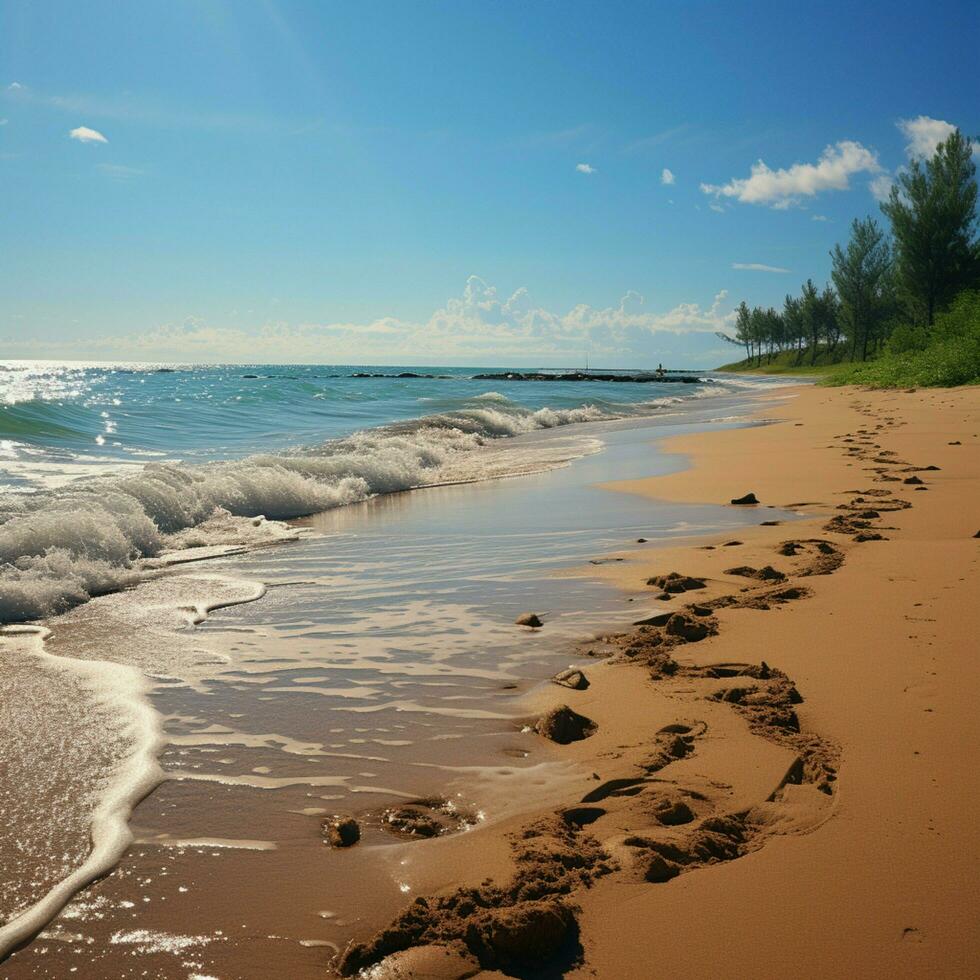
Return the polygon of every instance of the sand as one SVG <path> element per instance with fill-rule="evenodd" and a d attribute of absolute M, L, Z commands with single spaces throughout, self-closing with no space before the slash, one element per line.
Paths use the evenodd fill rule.
<path fill-rule="evenodd" d="M 345 974 L 375 964 L 371 976 L 670 977 L 974 977 L 978 974 L 979 784 L 975 759 L 980 747 L 978 569 L 980 554 L 980 389 L 888 393 L 800 387 L 794 399 L 762 410 L 777 423 L 669 440 L 666 448 L 689 455 L 692 467 L 672 475 L 607 485 L 608 491 L 672 500 L 720 502 L 754 492 L 759 525 L 728 538 L 690 539 L 666 548 L 646 544 L 590 569 L 628 590 L 646 588 L 634 631 L 589 639 L 573 652 L 589 686 L 547 685 L 528 699 L 529 722 L 575 770 L 564 803 L 425 845 L 429 890 L 376 937 L 354 945 L 336 965 Z M 766 527 L 770 507 L 789 507 L 800 520 Z"/>

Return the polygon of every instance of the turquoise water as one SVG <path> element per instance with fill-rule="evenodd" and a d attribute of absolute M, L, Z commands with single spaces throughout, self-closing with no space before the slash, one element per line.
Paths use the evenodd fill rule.
<path fill-rule="evenodd" d="M 599 450 L 596 424 L 625 419 L 665 418 L 709 411 L 722 418 L 748 393 L 780 383 L 704 373 L 696 383 L 667 383 L 480 380 L 473 376 L 488 369 L 348 366 L 169 366 L 6 362 L 0 374 L 0 622 L 30 619 L 62 611 L 95 595 L 131 584 L 145 561 L 177 548 L 266 544 L 282 531 L 270 523 L 317 513 L 400 490 L 541 472 Z M 559 429 L 561 438 L 532 438 Z"/>
<path fill-rule="evenodd" d="M 744 388 L 744 380 L 707 373 L 702 384 L 472 381 L 474 375 L 488 371 L 479 368 L 335 366 L 246 366 L 70 365 L 7 362 L 0 365 L 0 431 L 5 461 L 17 458 L 17 450 L 42 449 L 59 458 L 142 462 L 157 456 L 195 460 L 231 459 L 259 451 L 321 444 L 327 440 L 391 422 L 446 415 L 461 423 L 468 412 L 474 424 L 485 423 L 488 435 L 516 434 L 523 411 L 551 409 L 559 413 L 590 407 L 596 419 L 660 410 L 687 399 Z M 504 397 L 489 401 L 511 417 L 511 424 L 501 420 L 498 434 L 486 412 L 490 391 Z M 381 372 L 393 376 L 403 372 L 438 375 L 434 378 L 363 378 L 350 375 Z"/>

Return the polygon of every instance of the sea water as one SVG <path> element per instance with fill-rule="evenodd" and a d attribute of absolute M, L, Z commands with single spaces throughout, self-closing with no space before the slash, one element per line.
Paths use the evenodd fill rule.
<path fill-rule="evenodd" d="M 264 956 L 282 962 L 281 942 L 339 942 L 355 928 L 348 875 L 355 869 L 359 907 L 395 908 L 413 884 L 403 861 L 377 860 L 383 842 L 367 840 L 340 873 L 318 837 L 323 815 L 377 810 L 399 798 L 459 791 L 484 820 L 559 791 L 563 773 L 523 734 L 517 696 L 564 664 L 572 641 L 605 624 L 630 622 L 629 599 L 585 576 L 555 576 L 635 541 L 728 527 L 756 517 L 715 507 L 667 506 L 595 488 L 603 479 L 646 476 L 683 465 L 653 448 L 657 436 L 738 420 L 755 392 L 773 385 L 707 374 L 697 384 L 606 382 L 480 382 L 463 369 L 410 369 L 433 378 L 351 377 L 402 369 L 7 365 L 1 391 L 0 618 L 12 623 L 0 637 L 4 663 L 0 747 L 1 946 L 9 947 L 48 920 L 75 890 L 115 863 L 134 834 L 137 841 L 112 876 L 68 906 L 71 942 L 35 942 L 6 965 L 36 976 L 60 976 L 84 949 L 90 968 L 117 971 L 120 948 L 163 976 L 187 976 L 186 951 L 217 968 Z M 527 608 L 546 614 L 547 629 L 534 634 L 514 629 L 513 618 Z M 314 969 L 317 946 L 298 946 L 296 970 Z M 230 930 L 248 930 L 250 944 L 230 943 Z M 130 808 L 165 776 L 166 781 L 129 816 Z"/>

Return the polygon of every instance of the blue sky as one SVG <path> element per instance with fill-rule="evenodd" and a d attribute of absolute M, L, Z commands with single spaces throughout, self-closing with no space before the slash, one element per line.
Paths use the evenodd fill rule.
<path fill-rule="evenodd" d="M 973 67 L 980 42 L 980 7 L 976 3 L 886 4 L 481 2 L 356 3 L 190 0 L 126 3 L 0 2 L 0 357 L 580 365 L 585 355 L 611 366 L 708 365 L 730 354 L 715 337 L 739 300 L 777 305 L 809 275 L 821 283 L 829 274 L 828 251 L 855 217 L 878 211 L 875 195 L 913 152 L 924 152 L 947 124 L 980 133 L 980 81 Z"/>

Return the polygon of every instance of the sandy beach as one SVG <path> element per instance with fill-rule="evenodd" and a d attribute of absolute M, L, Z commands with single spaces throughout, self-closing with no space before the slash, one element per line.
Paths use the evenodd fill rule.
<path fill-rule="evenodd" d="M 699 539 L 668 547 L 641 546 L 598 568 L 625 589 L 677 571 L 669 600 L 655 583 L 636 613 L 650 625 L 583 643 L 577 660 L 589 682 L 585 691 L 552 685 L 533 694 L 534 714 L 570 708 L 548 731 L 579 740 L 554 746 L 554 754 L 577 762 L 582 782 L 570 788 L 565 804 L 432 846 L 431 880 L 454 878 L 467 888 L 445 889 L 414 905 L 371 942 L 353 947 L 339 966 L 348 974 L 404 946 L 421 947 L 389 957 L 371 976 L 515 976 L 632 977 L 975 977 L 978 853 L 976 756 L 980 724 L 974 701 L 980 675 L 976 657 L 980 400 L 976 389 L 881 393 L 805 387 L 789 402 L 759 414 L 777 423 L 685 437 L 666 446 L 690 457 L 691 467 L 673 475 L 605 485 L 609 492 L 679 500 L 723 501 L 752 491 L 760 524 L 731 538 Z M 797 521 L 767 526 L 767 507 L 777 505 L 806 515 Z"/>
<path fill-rule="evenodd" d="M 303 545 L 276 546 L 209 571 L 208 562 L 93 601 L 51 621 L 43 646 L 57 656 L 98 663 L 108 621 L 127 671 L 181 680 L 157 685 L 151 700 L 163 728 L 162 784 L 137 806 L 129 822 L 134 842 L 111 873 L 80 893 L 40 936 L 0 966 L 4 978 L 130 976 L 252 978 L 284 970 L 291 976 L 462 977 L 973 977 L 976 972 L 978 746 L 976 612 L 980 402 L 977 389 L 879 393 L 798 385 L 755 397 L 752 422 L 603 430 L 607 448 L 567 471 L 378 499 L 298 523 L 319 531 Z M 352 847 L 329 847 L 333 813 L 358 821 L 362 839 Z M 85 827 L 69 825 L 76 790 L 66 783 L 63 838 L 83 849 Z M 540 630 L 513 623 L 524 602 L 544 617 Z M 204 584 L 224 614 L 194 604 Z M 473 513 L 483 511 L 489 536 L 474 536 Z M 93 711 L 66 688 L 66 707 Z M 561 523 L 540 527 L 549 501 Z M 657 514 L 664 528 L 633 535 Z M 42 642 L 30 632 L 11 636 L 21 645 Z M 728 503 L 751 492 L 758 504 Z M 483 577 L 492 546 L 494 576 Z"/>

